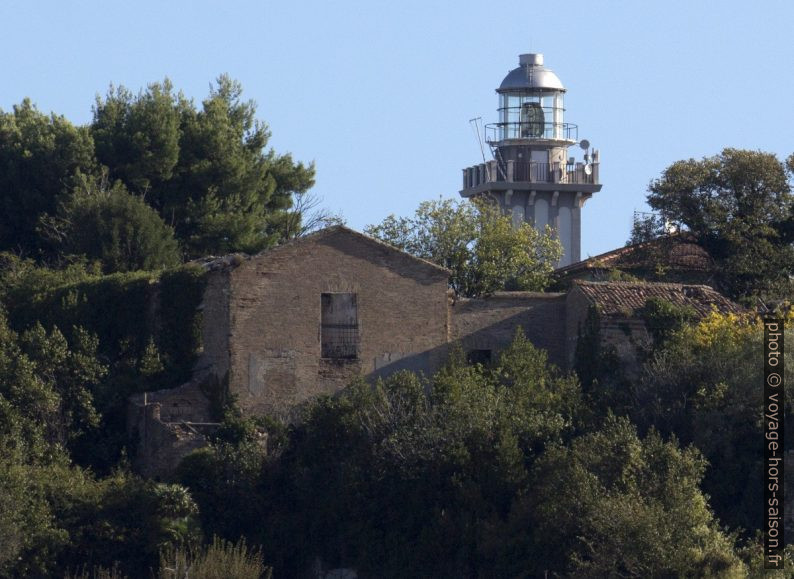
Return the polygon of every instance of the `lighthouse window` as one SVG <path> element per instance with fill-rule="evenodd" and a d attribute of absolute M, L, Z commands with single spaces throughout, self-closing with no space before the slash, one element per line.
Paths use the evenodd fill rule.
<path fill-rule="evenodd" d="M 562 244 L 564 252 L 559 264 L 561 266 L 569 265 L 572 261 L 571 249 L 572 247 L 572 215 L 571 208 L 564 206 L 560 206 L 558 216 L 558 237 Z"/>
<path fill-rule="evenodd" d="M 548 203 L 546 199 L 540 198 L 536 200 L 534 207 L 534 214 L 535 228 L 542 232 L 549 223 L 548 207 Z"/>

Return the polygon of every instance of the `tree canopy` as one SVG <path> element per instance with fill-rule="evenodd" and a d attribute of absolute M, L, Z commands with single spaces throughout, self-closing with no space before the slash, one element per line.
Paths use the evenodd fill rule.
<path fill-rule="evenodd" d="M 368 576 L 499 577 L 532 576 L 744 576 L 745 568 L 734 549 L 734 539 L 719 528 L 699 487 L 706 463 L 695 447 L 684 448 L 652 431 L 642 438 L 627 418 L 601 417 L 592 430 L 583 432 L 583 400 L 577 379 L 548 365 L 545 352 L 536 349 L 520 333 L 492 366 L 467 365 L 461 353 L 453 354 L 446 366 L 429 379 L 405 371 L 371 386 L 360 381 L 336 397 L 324 397 L 310 404 L 301 423 L 280 436 L 268 458 L 249 439 L 239 442 L 237 448 L 223 440 L 184 459 L 179 479 L 192 491 L 210 529 L 228 538 L 242 534 L 268 545 L 277 574 L 297 575 L 318 558 L 331 567 L 351 567 Z"/>
<path fill-rule="evenodd" d="M 97 260 L 105 273 L 160 269 L 178 265 L 181 261 L 180 251 L 172 228 L 165 224 L 157 212 L 140 197 L 129 194 L 121 181 L 117 181 L 110 187 L 104 179 L 82 176 L 80 182 L 70 196 L 59 205 L 55 215 L 42 217 L 40 221 L 40 230 L 62 256 L 79 259 L 83 257 L 91 261 Z"/>
<path fill-rule="evenodd" d="M 717 262 L 720 288 L 732 297 L 744 297 L 758 294 L 765 295 L 790 292 L 789 277 L 794 274 L 794 230 L 792 226 L 794 205 L 790 183 L 794 157 L 790 157 L 784 166 L 774 154 L 727 148 L 718 155 L 700 160 L 691 159 L 674 163 L 649 185 L 648 204 L 659 211 L 663 219 L 684 225 Z"/>
<path fill-rule="evenodd" d="M 365 232 L 414 255 L 434 262 L 451 270 L 450 287 L 459 295 L 470 297 L 485 295 L 504 289 L 541 291 L 550 284 L 550 275 L 562 253 L 561 245 L 548 228 L 542 235 L 526 222 L 514 229 L 510 218 L 502 215 L 497 208 L 486 202 L 458 202 L 450 200 L 422 202 L 412 218 L 388 216 L 381 224 L 368 226 Z"/>
<path fill-rule="evenodd" d="M 762 439 L 763 431 L 761 408 L 763 391 L 756 386 L 763 383 L 763 367 L 756 362 L 762 358 L 763 325 L 760 319 L 752 314 L 742 315 L 714 313 L 695 324 L 684 324 L 651 353 L 633 392 L 634 403 L 630 415 L 642 429 L 655 428 L 666 435 L 675 435 L 685 444 L 695 444 L 709 461 L 703 487 L 711 497 L 712 506 L 723 522 L 733 527 L 751 531 L 762 527 L 761 510 L 757 507 L 763 500 L 761 473 L 763 456 L 758 453 L 755 441 Z M 787 384 L 785 414 L 789 418 L 794 408 L 794 390 Z M 790 312 L 785 320 L 786 327 L 790 329 L 794 316 Z"/>
<path fill-rule="evenodd" d="M 269 147 L 270 132 L 266 124 L 258 119 L 255 102 L 243 100 L 241 84 L 222 74 L 211 87 L 209 95 L 199 106 L 175 91 L 169 80 L 153 84 L 136 94 L 123 87 L 112 88 L 95 102 L 92 123 L 77 128 L 61 116 L 41 114 L 27 98 L 10 113 L 0 112 L 0 248 L 47 260 L 67 257 L 78 251 L 92 258 L 101 258 L 105 271 L 124 271 L 136 267 L 159 267 L 172 263 L 176 245 L 170 240 L 166 227 L 171 228 L 181 253 L 187 258 L 238 251 L 256 252 L 301 232 L 301 217 L 293 206 L 293 195 L 304 195 L 314 185 L 314 165 L 294 162 L 290 154 L 279 154 Z M 88 251 L 85 244 L 71 243 L 64 234 L 51 236 L 54 220 L 79 217 L 82 211 L 91 214 L 92 230 L 102 240 L 103 249 Z M 85 183 L 106 181 L 108 196 L 84 196 Z M 108 253 L 117 253 L 136 236 L 140 237 L 125 257 L 108 258 Z M 119 221 L 129 216 L 134 223 L 125 234 L 119 229 Z"/>
<path fill-rule="evenodd" d="M 171 82 L 155 83 L 136 96 L 123 88 L 111 89 L 104 99 L 98 98 L 94 108 L 94 118 L 90 128 L 95 141 L 98 162 L 110 168 L 110 177 L 122 180 L 132 192 L 143 196 L 174 229 L 189 256 L 236 251 L 256 252 L 278 241 L 284 234 L 278 230 L 278 215 L 291 207 L 291 194 L 306 192 L 314 183 L 314 166 L 293 162 L 290 154 L 280 155 L 266 148 L 271 135 L 266 124 L 256 119 L 256 104 L 242 100 L 242 86 L 224 74 L 217 81 L 199 109 L 181 94 L 174 94 Z"/>
<path fill-rule="evenodd" d="M 97 169 L 93 141 L 88 127 L 76 127 L 62 116 L 44 114 L 38 111 L 28 98 L 15 107 L 12 112 L 0 112 L 0 249 L 35 255 L 43 249 L 43 241 L 36 232 L 40 215 L 55 213 L 59 201 L 75 186 L 78 173 L 91 173 Z"/>

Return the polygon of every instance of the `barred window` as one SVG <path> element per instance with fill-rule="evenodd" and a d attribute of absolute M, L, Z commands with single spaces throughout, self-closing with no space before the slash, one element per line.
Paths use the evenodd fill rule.
<path fill-rule="evenodd" d="M 321 358 L 338 359 L 357 359 L 359 351 L 359 336 L 357 312 L 357 295 L 353 293 L 323 293 L 321 297 Z"/>

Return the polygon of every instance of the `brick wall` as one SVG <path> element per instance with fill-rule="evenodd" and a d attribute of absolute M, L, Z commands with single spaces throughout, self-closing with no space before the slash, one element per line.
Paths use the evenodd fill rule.
<path fill-rule="evenodd" d="M 300 403 L 318 394 L 335 392 L 346 386 L 357 374 L 371 375 L 377 371 L 386 373 L 398 367 L 435 366 L 443 355 L 440 346 L 447 342 L 447 274 L 444 270 L 413 258 L 349 230 L 339 229 L 285 245 L 245 261 L 230 272 L 229 315 L 230 391 L 245 412 L 286 414 Z M 330 360 L 321 358 L 321 294 L 356 293 L 360 344 L 359 357 L 354 360 Z"/>
<path fill-rule="evenodd" d="M 221 268 L 209 274 L 201 307 L 202 311 L 202 352 L 196 364 L 196 371 L 208 371 L 215 375 L 219 380 L 224 380 L 229 370 L 229 294 L 230 272 L 228 268 Z"/>
<path fill-rule="evenodd" d="M 489 350 L 495 355 L 510 344 L 515 334 L 516 328 L 520 326 L 529 340 L 536 346 L 547 350 L 550 360 L 557 365 L 563 365 L 565 361 L 565 323 L 566 317 L 565 294 L 526 292 L 498 292 L 492 296 L 480 299 L 459 299 L 451 307 L 453 327 L 453 338 L 460 341 L 465 351 L 480 350 Z"/>
<path fill-rule="evenodd" d="M 565 323 L 566 343 L 565 354 L 567 363 L 566 368 L 573 368 L 578 336 L 583 331 L 591 303 L 580 289 L 575 284 L 566 295 L 566 319 Z"/>

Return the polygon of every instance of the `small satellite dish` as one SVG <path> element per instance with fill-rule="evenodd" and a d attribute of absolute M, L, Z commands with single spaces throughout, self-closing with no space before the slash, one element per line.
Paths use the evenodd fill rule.
<path fill-rule="evenodd" d="M 579 144 L 580 144 L 580 146 L 583 150 L 587 150 L 590 146 L 590 144 L 588 140 L 587 139 L 583 139 Z"/>
<path fill-rule="evenodd" d="M 589 176 L 590 175 L 592 174 L 592 165 L 590 164 L 586 164 L 584 167 L 584 173 Z"/>

